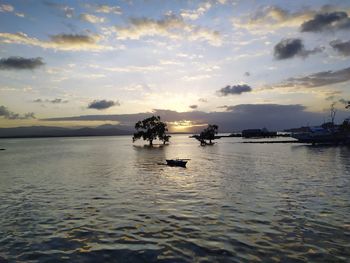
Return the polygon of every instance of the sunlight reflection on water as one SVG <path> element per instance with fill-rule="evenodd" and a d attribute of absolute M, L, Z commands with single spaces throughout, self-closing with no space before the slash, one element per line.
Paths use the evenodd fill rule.
<path fill-rule="evenodd" d="M 132 147 L 130 136 L 115 137 L 0 140 L 1 147 L 8 149 L 0 153 L 0 257 L 11 262 L 103 262 L 150 262 L 154 261 L 183 262 L 204 261 L 257 262 L 261 261 L 278 262 L 312 262 L 346 261 L 350 256 L 350 186 L 349 147 L 314 147 L 296 144 L 240 144 L 241 138 L 223 138 L 215 146 L 199 147 L 196 141 L 184 135 L 172 136 L 172 145 L 150 148 L 139 143 Z M 191 158 L 186 169 L 161 165 L 167 158 Z"/>

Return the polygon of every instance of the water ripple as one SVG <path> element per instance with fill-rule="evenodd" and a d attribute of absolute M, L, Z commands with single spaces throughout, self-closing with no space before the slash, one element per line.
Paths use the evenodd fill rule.
<path fill-rule="evenodd" d="M 224 138 L 214 147 L 198 147 L 195 141 L 183 136 L 174 136 L 172 146 L 150 148 L 131 145 L 129 137 L 8 140 L 1 141 L 8 150 L 0 159 L 0 262 L 329 262 L 347 262 L 350 257 L 350 164 L 348 147 L 309 147 L 298 145 L 255 145 L 232 143 Z M 187 169 L 157 165 L 166 159 L 176 157 L 192 158 Z"/>

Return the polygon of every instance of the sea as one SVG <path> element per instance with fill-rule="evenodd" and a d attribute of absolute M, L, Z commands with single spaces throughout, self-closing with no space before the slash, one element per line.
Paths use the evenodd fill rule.
<path fill-rule="evenodd" d="M 198 142 L 187 135 L 173 135 L 170 145 L 156 145 L 150 148 L 142 141 L 133 144 L 130 136 L 20 139 L 1 139 L 0 146 L 6 151 L 0 151 L 0 262 L 242 262 L 350 262 L 350 146 L 316 146 L 294 143 L 267 144 L 243 143 L 247 139 L 237 138 L 221 138 L 215 145 L 201 147 Z M 187 168 L 165 166 L 165 159 L 188 158 Z"/>

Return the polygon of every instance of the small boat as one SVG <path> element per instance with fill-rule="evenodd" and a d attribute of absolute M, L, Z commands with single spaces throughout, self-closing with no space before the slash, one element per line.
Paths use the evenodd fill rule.
<path fill-rule="evenodd" d="M 175 166 L 186 167 L 186 165 L 189 159 L 167 159 L 166 161 L 168 166 Z"/>

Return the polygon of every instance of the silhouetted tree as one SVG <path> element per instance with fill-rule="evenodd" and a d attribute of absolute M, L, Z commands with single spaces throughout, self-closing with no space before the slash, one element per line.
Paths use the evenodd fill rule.
<path fill-rule="evenodd" d="M 157 139 L 162 140 L 164 144 L 169 141 L 170 136 L 165 133 L 168 131 L 166 123 L 160 121 L 160 117 L 158 116 L 153 116 L 140 121 L 139 121 L 135 124 L 135 128 L 137 131 L 133 136 L 133 142 L 141 138 L 148 141 L 151 146 L 153 145 L 153 140 Z"/>
<path fill-rule="evenodd" d="M 209 144 L 212 144 L 212 140 L 216 139 L 215 138 L 215 136 L 218 132 L 218 126 L 214 124 L 214 125 L 209 124 L 207 128 L 202 131 L 199 136 L 200 142 L 201 140 L 201 144 L 206 144 L 205 140 L 209 140 Z"/>
<path fill-rule="evenodd" d="M 346 118 L 340 126 L 339 125 L 339 130 L 342 132 L 349 133 L 350 131 L 350 120 L 348 117 L 347 120 Z M 349 109 L 350 107 L 350 101 L 348 101 L 346 106 L 344 107 L 347 109 Z"/>
<path fill-rule="evenodd" d="M 349 119 L 345 119 L 342 124 L 341 124 L 339 128 L 340 130 L 340 131 L 348 133 L 349 131 L 350 133 L 350 121 Z"/>
<path fill-rule="evenodd" d="M 171 136 L 164 133 L 164 135 L 159 137 L 160 140 L 163 141 L 163 145 L 164 144 L 168 143 Z"/>

